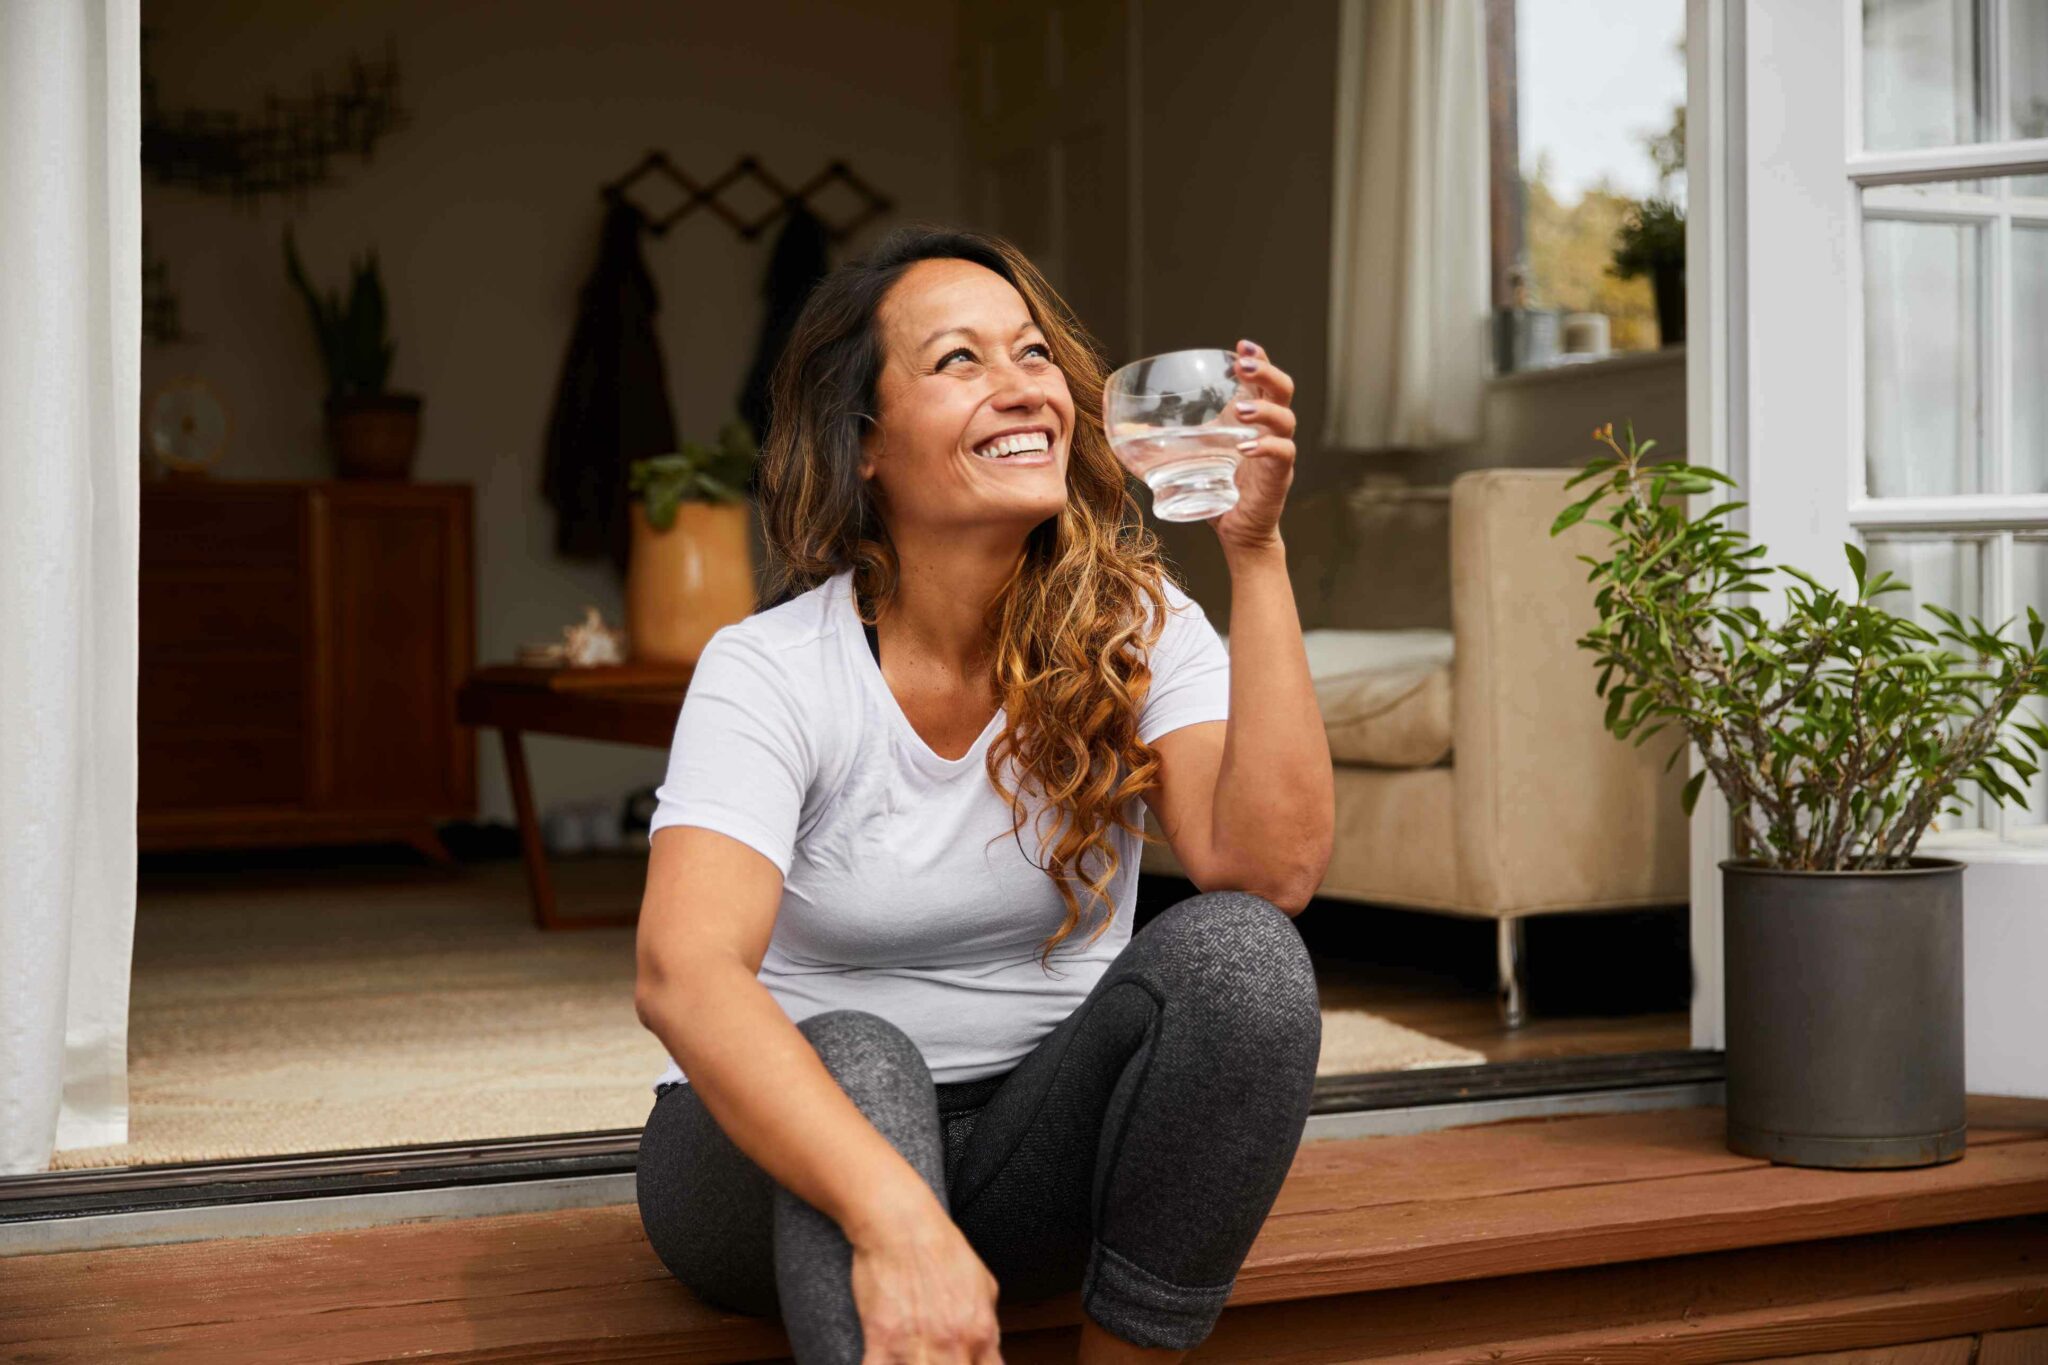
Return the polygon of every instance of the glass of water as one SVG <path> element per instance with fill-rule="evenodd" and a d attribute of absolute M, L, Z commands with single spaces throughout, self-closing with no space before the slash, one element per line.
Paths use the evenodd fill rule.
<path fill-rule="evenodd" d="M 1240 399 L 1257 396 L 1242 382 L 1235 351 L 1202 349 L 1172 352 L 1135 361 L 1111 373 L 1105 385 L 1104 420 L 1111 446 L 1121 463 L 1153 490 L 1155 515 L 1163 521 L 1186 522 L 1213 518 L 1238 504 L 1236 471 L 1241 458 L 1238 443 L 1263 434 L 1237 417 L 1232 405 Z"/>

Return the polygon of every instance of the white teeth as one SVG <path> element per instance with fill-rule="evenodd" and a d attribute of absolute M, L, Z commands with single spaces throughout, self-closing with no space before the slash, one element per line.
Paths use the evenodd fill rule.
<path fill-rule="evenodd" d="M 975 448 L 975 454 L 985 458 L 1001 458 L 1016 454 L 1049 449 L 1049 438 L 1042 430 L 1011 434 L 983 444 Z"/>

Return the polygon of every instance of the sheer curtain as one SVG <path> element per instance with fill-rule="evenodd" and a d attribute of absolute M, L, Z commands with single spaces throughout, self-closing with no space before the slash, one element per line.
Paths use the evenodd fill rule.
<path fill-rule="evenodd" d="M 127 1140 L 127 1012 L 135 894 L 139 362 L 141 325 L 138 0 L 29 0 L 0 5 L 0 468 L 0 1174 L 43 1171 L 55 1150 Z"/>
<path fill-rule="evenodd" d="M 1487 95 L 1482 0 L 1342 0 L 1333 221 L 1330 402 L 1324 438 L 1332 446 L 1355 448 L 1424 447 L 1477 439 L 1487 346 L 1487 319 L 1490 307 Z"/>

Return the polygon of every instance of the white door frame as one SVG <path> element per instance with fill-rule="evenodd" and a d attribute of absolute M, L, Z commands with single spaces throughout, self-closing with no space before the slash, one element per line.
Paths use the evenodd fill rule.
<path fill-rule="evenodd" d="M 1745 412 L 1734 387 L 1742 374 L 1743 264 L 1741 155 L 1740 5 L 1718 0 L 1687 0 L 1687 32 L 1687 460 L 1745 481 Z M 1720 860 L 1731 854 L 1730 818 L 1726 800 L 1711 781 L 1704 785 L 1690 822 L 1690 944 L 1695 986 L 1691 1006 L 1691 1046 L 1717 1050 L 1725 1046 L 1724 981 Z M 1701 766 L 1696 749 L 1688 760 L 1693 773 Z M 1747 513 L 1737 513 L 1735 524 L 1747 524 Z"/>

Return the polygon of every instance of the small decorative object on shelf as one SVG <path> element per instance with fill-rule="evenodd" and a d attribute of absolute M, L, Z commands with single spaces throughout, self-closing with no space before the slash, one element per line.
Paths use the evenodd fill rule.
<path fill-rule="evenodd" d="M 594 605 L 586 605 L 582 622 L 564 627 L 561 641 L 522 645 L 517 652 L 517 661 L 524 665 L 548 667 L 595 667 L 624 664 L 628 660 L 627 635 L 622 629 L 605 624 L 600 608 Z"/>
<path fill-rule="evenodd" d="M 1579 312 L 1565 314 L 1562 321 L 1562 359 L 1579 362 L 1603 358 L 1610 353 L 1610 324 L 1606 315 L 1593 312 Z"/>
<path fill-rule="evenodd" d="M 321 295 L 310 282 L 297 253 L 290 224 L 284 230 L 284 251 L 289 277 L 303 297 L 329 379 L 325 409 L 329 442 L 341 478 L 404 479 L 409 475 L 417 448 L 421 403 L 418 394 L 391 392 L 385 388 L 396 347 L 389 337 L 386 301 L 374 248 L 354 263 L 352 285 L 346 306 L 335 289 Z"/>
<path fill-rule="evenodd" d="M 2026 698 L 2048 695 L 2044 622 L 2030 606 L 2023 638 L 1929 604 L 1938 632 L 1885 610 L 1874 599 L 1907 588 L 1846 544 L 1854 592 L 1839 591 L 1788 565 L 1772 567 L 1725 518 L 1746 504 L 1726 501 L 1689 520 L 1683 499 L 1733 482 L 1716 470 L 1645 459 L 1655 442 L 1615 442 L 1610 424 L 1594 433 L 1615 455 L 1593 460 L 1571 482 L 1594 481 L 1594 491 L 1557 515 L 1553 536 L 1584 522 L 1609 530 L 1606 556 L 1586 555 L 1600 623 L 1577 642 L 1597 655 L 1608 730 L 1638 743 L 1675 723 L 1702 765 L 1682 791 L 1690 813 L 1709 774 L 1728 801 L 1736 857 L 1723 861 L 1728 1145 L 1736 1152 L 1789 1164 L 1835 1168 L 1922 1167 L 1964 1155 L 1963 862 L 1915 854 L 1922 836 L 1944 812 L 1964 813 L 1955 793 L 1962 782 L 2024 806 L 2048 726 L 2012 716 Z M 1744 599 L 1785 574 L 1783 620 L 1771 620 Z"/>
<path fill-rule="evenodd" d="M 145 430 L 144 448 L 167 478 L 205 478 L 224 456 L 231 423 L 224 404 L 206 381 L 196 376 L 185 376 L 165 383 L 153 392 L 144 408 Z"/>
<path fill-rule="evenodd" d="M 717 446 L 687 441 L 679 452 L 634 461 L 629 473 L 633 526 L 626 594 L 627 624 L 635 662 L 694 665 L 713 632 L 752 613 L 756 598 L 753 556 L 747 521 L 750 505 L 744 494 L 757 456 L 753 435 L 744 422 L 733 419 L 721 429 Z"/>

